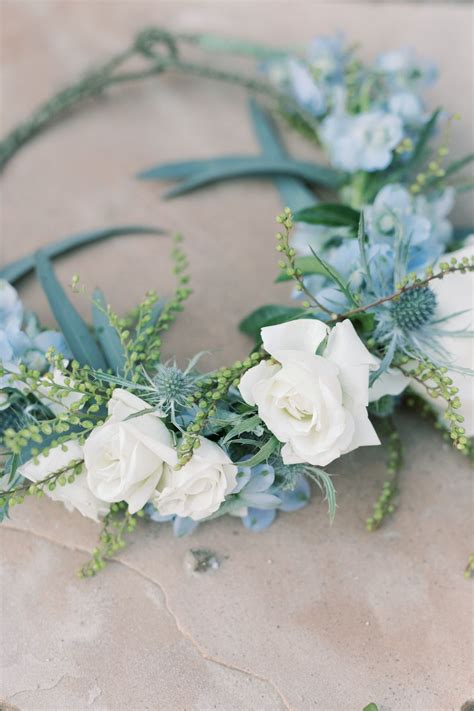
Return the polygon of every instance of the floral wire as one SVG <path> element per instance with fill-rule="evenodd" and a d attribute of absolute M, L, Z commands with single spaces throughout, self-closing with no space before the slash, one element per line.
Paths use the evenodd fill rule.
<path fill-rule="evenodd" d="M 150 28 L 139 33 L 129 48 L 113 57 L 100 67 L 88 73 L 76 83 L 58 92 L 37 108 L 28 119 L 17 126 L 0 142 L 0 171 L 4 169 L 8 162 L 22 146 L 42 131 L 61 115 L 70 110 L 81 101 L 99 95 L 108 87 L 124 82 L 143 79 L 159 74 L 167 70 L 174 70 L 182 73 L 231 83 L 261 94 L 271 99 L 278 105 L 290 106 L 302 119 L 316 130 L 314 115 L 297 104 L 295 99 L 280 91 L 267 82 L 237 73 L 219 69 L 211 65 L 183 61 L 179 58 L 177 43 L 182 37 L 158 28 Z M 136 72 L 113 74 L 117 69 L 130 59 L 139 56 L 152 63 L 151 68 Z M 161 43 L 168 49 L 168 56 L 160 56 L 154 50 L 154 46 Z"/>

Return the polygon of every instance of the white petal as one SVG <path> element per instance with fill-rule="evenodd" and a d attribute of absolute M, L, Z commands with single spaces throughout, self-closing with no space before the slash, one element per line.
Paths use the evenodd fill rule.
<path fill-rule="evenodd" d="M 261 330 L 261 334 L 264 348 L 271 355 L 278 359 L 278 352 L 290 350 L 301 351 L 314 354 L 320 344 L 326 336 L 329 328 L 322 322 L 314 319 L 301 319 L 273 326 L 265 327 Z"/>
<path fill-rule="evenodd" d="M 362 406 L 353 409 L 352 411 L 355 427 L 354 434 L 350 444 L 343 452 L 345 454 L 354 450 L 362 446 L 371 446 L 380 445 L 381 443 L 377 434 L 372 424 L 369 419 L 366 408 Z"/>
<path fill-rule="evenodd" d="M 380 375 L 369 389 L 369 402 L 373 402 L 387 395 L 399 395 L 406 388 L 409 383 L 409 379 L 398 369 L 390 369 L 381 375 Z"/>
<path fill-rule="evenodd" d="M 376 368 L 379 362 L 377 358 L 370 353 L 357 334 L 351 321 L 347 319 L 337 324 L 331 331 L 325 351 L 324 356 L 337 363 L 340 367 L 365 364 Z"/>
<path fill-rule="evenodd" d="M 249 369 L 242 377 L 239 384 L 239 389 L 244 400 L 248 405 L 256 405 L 254 388 L 258 383 L 271 377 L 279 370 L 280 366 L 276 365 L 272 365 L 266 361 L 262 361 L 257 365 Z"/>

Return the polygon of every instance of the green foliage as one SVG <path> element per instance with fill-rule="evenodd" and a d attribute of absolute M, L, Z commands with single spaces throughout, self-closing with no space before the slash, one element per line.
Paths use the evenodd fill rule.
<path fill-rule="evenodd" d="M 124 537 L 125 533 L 130 533 L 134 531 L 136 526 L 136 519 L 142 515 L 141 511 L 134 515 L 130 514 L 127 509 L 127 505 L 123 502 L 119 502 L 111 505 L 110 511 L 104 518 L 103 526 L 99 540 L 99 545 L 93 550 L 91 558 L 78 572 L 78 576 L 81 578 L 93 576 L 105 567 L 107 558 L 111 558 L 119 551 L 125 547 L 126 542 Z"/>
<path fill-rule="evenodd" d="M 321 491 L 325 493 L 325 500 L 328 504 L 328 511 L 330 522 L 332 523 L 335 517 L 336 511 L 336 491 L 330 475 L 322 469 L 318 467 L 311 466 L 304 469 L 306 475 L 317 484 Z"/>
<path fill-rule="evenodd" d="M 53 258 L 65 254 L 70 251 L 113 237 L 142 234 L 146 235 L 151 234 L 163 234 L 163 231 L 158 228 L 143 226 L 132 226 L 114 227 L 79 234 L 68 237 L 48 245 L 42 248 L 42 252 L 49 258 Z M 35 260 L 34 255 L 29 255 L 13 262 L 0 269 L 0 279 L 4 279 L 13 284 L 34 270 L 35 266 Z"/>
<path fill-rule="evenodd" d="M 305 208 L 295 213 L 293 217 L 294 221 L 334 227 L 348 227 L 356 234 L 360 218 L 360 211 L 354 209 L 342 203 L 319 203 L 311 207 Z"/>
<path fill-rule="evenodd" d="M 260 341 L 260 332 L 263 327 L 275 325 L 282 323 L 301 317 L 305 315 L 305 311 L 296 307 L 290 307 L 270 304 L 259 307 L 240 322 L 239 327 L 240 331 L 251 337 L 258 342 Z"/>
<path fill-rule="evenodd" d="M 106 369 L 107 365 L 103 355 L 97 343 L 91 334 L 88 327 L 71 303 L 67 297 L 65 292 L 55 275 L 49 259 L 44 252 L 38 251 L 35 256 L 36 272 L 46 295 L 52 311 L 75 358 L 82 365 L 89 365 L 95 369 Z"/>
<path fill-rule="evenodd" d="M 302 276 L 319 275 L 332 279 L 336 271 L 331 266 L 330 270 L 322 261 L 314 256 L 309 255 L 307 256 L 297 257 L 294 262 L 296 271 Z M 295 277 L 286 271 L 282 271 L 278 276 L 276 280 L 278 282 L 282 282 L 291 280 Z M 338 280 L 342 281 L 341 276 Z"/>
<path fill-rule="evenodd" d="M 251 457 L 241 461 L 239 464 L 248 467 L 253 467 L 263 462 L 266 462 L 275 451 L 279 448 L 280 444 L 276 437 L 270 436 L 268 440 L 263 444 L 260 442 L 256 443 L 258 447 L 257 453 Z"/>
<path fill-rule="evenodd" d="M 369 703 L 368 705 L 364 707 L 363 711 L 379 711 L 378 708 L 378 706 L 374 703 Z"/>
<path fill-rule="evenodd" d="M 382 425 L 385 429 L 387 437 L 387 477 L 383 484 L 382 492 L 375 502 L 372 515 L 366 521 L 366 529 L 373 532 L 381 526 L 387 515 L 392 514 L 395 510 L 395 505 L 394 501 L 398 493 L 398 482 L 399 476 L 403 463 L 403 449 L 400 437 L 393 420 L 389 417 L 385 417 L 382 421 Z"/>
<path fill-rule="evenodd" d="M 111 311 L 101 290 L 97 288 L 93 294 L 92 313 L 94 330 L 107 362 L 108 367 L 115 373 L 119 374 L 122 373 L 125 367 L 126 357 L 125 350 L 121 342 L 120 336 L 117 330 L 111 323 Z"/>

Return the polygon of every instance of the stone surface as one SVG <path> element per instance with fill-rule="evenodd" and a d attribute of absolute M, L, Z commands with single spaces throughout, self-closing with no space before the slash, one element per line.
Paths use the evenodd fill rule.
<path fill-rule="evenodd" d="M 379 533 L 366 534 L 363 523 L 383 481 L 383 451 L 363 450 L 332 465 L 340 507 L 332 528 L 317 491 L 310 506 L 295 514 L 281 515 L 269 532 L 253 535 L 231 518 L 203 525 L 192 538 L 175 540 L 168 527 L 143 522 L 126 549 L 96 580 L 78 581 L 74 574 L 95 544 L 99 527 L 49 501 L 27 501 L 2 529 L 2 660 L 0 708 L 28 711 L 142 710 L 179 711 L 294 709 L 298 711 L 359 711 L 371 700 L 383 711 L 457 711 L 474 693 L 472 685 L 472 587 L 461 574 L 472 547 L 472 491 L 467 462 L 448 449 L 428 426 L 409 415 L 400 418 L 407 451 L 399 512 Z M 249 343 L 235 331 L 237 322 L 255 305 L 288 299 L 286 286 L 274 286 L 273 219 L 281 204 L 271 184 L 252 180 L 223 185 L 174 201 L 161 201 L 164 185 L 140 184 L 131 177 L 139 170 L 159 161 L 256 150 L 241 90 L 174 76 L 163 79 L 119 89 L 67 119 L 24 149 L 8 167 L 2 180 L 1 256 L 6 262 L 67 234 L 112 224 L 149 223 L 186 233 L 195 293 L 165 347 L 182 361 L 203 349 L 211 351 L 206 365 L 222 364 L 246 353 Z M 294 3 L 291 14 L 286 2 L 5 2 L 2 6 L 2 95 L 3 131 L 15 124 L 55 88 L 123 46 L 138 28 L 155 22 L 186 31 L 214 31 L 274 42 L 297 42 L 340 27 L 371 56 L 384 48 L 410 43 L 429 56 L 439 56 L 444 75 L 429 99 L 464 115 L 453 136 L 453 155 L 469 149 L 472 113 L 472 87 L 467 70 L 472 39 L 470 7 Z M 61 260 L 57 270 L 65 284 L 77 272 L 91 289 L 99 282 L 118 311 L 130 308 L 148 287 L 170 293 L 167 237 L 119 238 Z M 194 575 L 185 564 L 190 547 L 215 550 L 221 568 Z M 21 285 L 22 298 L 51 322 L 44 298 L 31 278 Z M 306 156 L 313 151 L 293 136 L 287 138 L 295 155 Z M 463 200 L 454 217 L 460 225 L 470 221 L 468 200 Z M 85 298 L 76 300 L 85 315 L 89 307 Z"/>

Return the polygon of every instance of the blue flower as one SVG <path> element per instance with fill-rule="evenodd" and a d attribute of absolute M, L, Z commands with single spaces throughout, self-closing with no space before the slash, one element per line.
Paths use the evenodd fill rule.
<path fill-rule="evenodd" d="M 42 331 L 36 317 L 29 312 L 25 311 L 15 289 L 6 280 L 0 280 L 0 360 L 7 369 L 16 372 L 21 363 L 32 369 L 37 370 L 41 373 L 46 371 L 49 367 L 46 357 L 47 350 L 52 347 L 67 358 L 73 357 L 62 334 L 56 331 Z M 0 388 L 7 387 L 10 381 L 9 376 L 5 376 L 0 379 Z"/>
<path fill-rule="evenodd" d="M 237 503 L 242 504 L 242 508 L 233 510 L 234 515 L 240 515 L 244 526 L 252 531 L 257 532 L 264 530 L 275 520 L 277 510 L 288 512 L 295 511 L 303 507 L 309 502 L 310 494 L 309 484 L 303 475 L 298 476 L 293 489 L 285 489 L 275 483 L 275 468 L 268 464 L 261 464 L 251 469 L 246 467 L 240 467 L 237 477 L 237 486 L 233 493 L 238 495 Z"/>
<path fill-rule="evenodd" d="M 181 517 L 174 515 L 161 515 L 151 503 L 147 503 L 145 506 L 145 514 L 152 520 L 159 523 L 168 522 L 173 522 L 173 533 L 175 537 L 182 537 L 190 534 L 195 531 L 199 524 L 199 522 L 195 521 L 188 517 Z"/>
<path fill-rule="evenodd" d="M 431 193 L 428 195 L 419 195 L 414 200 L 414 209 L 416 214 L 428 219 L 431 225 L 430 239 L 430 243 L 436 246 L 436 256 L 442 255 L 452 238 L 453 232 L 453 227 L 451 222 L 446 218 L 454 207 L 455 199 L 455 190 L 451 186 L 438 193 Z"/>
<path fill-rule="evenodd" d="M 403 129 L 402 122 L 399 116 L 379 111 L 370 111 L 352 116 L 338 112 L 327 117 L 321 124 L 320 135 L 329 152 L 332 165 L 349 172 L 354 172 L 361 170 L 370 172 L 386 168 L 392 160 L 392 151 L 400 142 L 403 136 Z"/>
<path fill-rule="evenodd" d="M 379 55 L 376 64 L 379 71 L 383 74 L 393 87 L 403 90 L 413 90 L 418 91 L 432 84 L 436 79 L 438 75 L 436 65 L 429 61 L 419 58 L 413 48 L 409 47 L 405 47 Z"/>
<path fill-rule="evenodd" d="M 295 98 L 300 105 L 318 117 L 324 114 L 327 108 L 327 102 L 324 87 L 317 83 L 309 68 L 301 61 L 292 58 L 288 60 L 288 77 L 290 89 Z"/>
<path fill-rule="evenodd" d="M 428 120 L 429 116 L 426 111 L 423 103 L 419 96 L 409 91 L 398 91 L 388 97 L 388 111 L 393 114 L 399 116 L 405 126 L 410 127 L 417 128 Z"/>
<path fill-rule="evenodd" d="M 350 57 L 350 53 L 345 43 L 345 39 L 343 33 L 338 33 L 332 36 L 320 36 L 313 39 L 309 47 L 308 54 L 308 60 L 318 79 L 320 78 L 327 82 L 342 82 L 344 69 Z"/>

